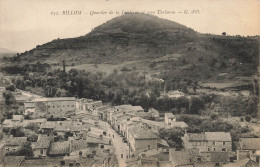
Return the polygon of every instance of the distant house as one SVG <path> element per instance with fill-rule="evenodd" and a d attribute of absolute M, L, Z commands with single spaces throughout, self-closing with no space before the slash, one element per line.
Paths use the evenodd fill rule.
<path fill-rule="evenodd" d="M 170 160 L 171 162 L 173 167 L 205 167 L 211 167 L 209 166 L 216 167 L 220 167 L 230 162 L 229 153 L 227 152 L 202 152 L 197 149 L 192 149 L 178 150 L 170 149 L 169 154 Z"/>
<path fill-rule="evenodd" d="M 38 98 L 31 101 L 35 103 L 35 116 L 36 118 L 40 117 L 53 118 L 63 118 L 65 117 L 72 112 L 75 112 L 76 107 L 75 106 L 76 102 L 74 97 L 57 97 L 53 98 Z"/>
<path fill-rule="evenodd" d="M 69 153 L 70 151 L 70 142 L 68 141 L 64 141 L 60 142 L 54 142 L 50 144 L 50 146 L 48 156 L 63 156 Z"/>
<path fill-rule="evenodd" d="M 240 138 L 239 141 L 239 147 L 237 151 L 237 158 L 238 160 L 243 159 L 245 159 L 249 157 L 249 158 L 253 159 L 260 156 L 257 155 L 260 153 L 260 138 Z M 259 157 L 258 160 L 259 162 Z"/>
<path fill-rule="evenodd" d="M 219 152 L 230 152 L 232 149 L 232 143 L 231 136 L 229 132 L 207 132 L 203 133 L 191 133 L 187 134 L 187 132 L 182 139 L 184 144 L 184 147 L 187 149 L 191 149 L 195 148 L 200 150 L 200 151 Z"/>
<path fill-rule="evenodd" d="M 27 137 L 10 137 L 10 138 L 6 140 L 5 145 L 5 152 L 8 153 L 15 152 L 21 149 L 23 145 L 27 142 Z"/>
<path fill-rule="evenodd" d="M 240 145 L 239 149 L 242 151 L 248 151 L 252 153 L 254 153 L 258 150 L 260 150 L 260 138 L 240 138 L 239 141 L 239 147 Z"/>
<path fill-rule="evenodd" d="M 24 116 L 22 115 L 13 115 L 12 121 L 15 122 L 23 122 L 24 118 Z"/>
<path fill-rule="evenodd" d="M 168 125 L 172 125 L 175 121 L 176 123 L 176 117 L 171 113 L 165 113 L 165 123 Z"/>
<path fill-rule="evenodd" d="M 4 162 L 5 158 L 5 145 L 1 140 L 0 138 L 0 167 L 4 167 L 4 163 L 6 162 Z"/>
<path fill-rule="evenodd" d="M 154 134 L 151 130 L 138 127 L 135 129 L 131 129 L 129 132 L 129 136 L 128 140 L 130 145 L 131 151 L 134 153 L 136 153 L 152 149 L 157 149 L 157 135 Z"/>
<path fill-rule="evenodd" d="M 34 157 L 40 157 L 38 158 L 46 157 L 48 152 L 51 141 L 52 140 L 51 137 L 42 135 L 39 135 L 38 138 L 37 142 L 33 142 L 32 145 L 33 153 Z"/>

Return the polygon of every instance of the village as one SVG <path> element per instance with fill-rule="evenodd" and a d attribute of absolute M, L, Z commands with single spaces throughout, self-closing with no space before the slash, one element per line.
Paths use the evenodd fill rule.
<path fill-rule="evenodd" d="M 187 133 L 188 126 L 185 122 L 176 120 L 176 116 L 171 113 L 166 113 L 161 118 L 158 111 L 152 108 L 147 112 L 140 106 L 133 106 L 129 104 L 114 106 L 103 104 L 102 101 L 95 101 L 91 99 L 70 97 L 41 97 L 25 91 L 19 90 L 16 94 L 16 99 L 23 104 L 23 112 L 18 115 L 12 115 L 12 119 L 5 119 L 1 126 L 2 135 L 0 143 L 0 166 L 85 166 L 90 167 L 99 166 L 103 167 L 130 166 L 167 166 L 171 167 L 184 166 L 219 166 L 217 167 L 244 166 L 248 167 L 260 165 L 259 161 L 260 153 L 260 138 L 239 138 L 239 148 L 232 150 L 232 140 L 230 132 L 215 132 Z M 167 140 L 160 138 L 160 133 L 161 129 L 171 129 L 174 128 L 184 130 L 184 134 L 181 138 L 184 148 L 173 147 L 169 145 Z M 18 137 L 19 130 L 25 130 L 32 135 L 28 136 Z M 21 152 L 21 150 L 25 152 L 27 156 L 17 156 L 16 152 Z M 158 119 L 154 120 L 146 119 L 150 116 Z M 16 136 L 9 134 L 15 129 Z M 28 151 L 28 147 L 31 148 L 32 152 Z"/>

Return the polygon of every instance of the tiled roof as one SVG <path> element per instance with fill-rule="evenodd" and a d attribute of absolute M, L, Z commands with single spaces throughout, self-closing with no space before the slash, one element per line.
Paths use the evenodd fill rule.
<path fill-rule="evenodd" d="M 240 143 L 240 146 L 242 150 L 260 150 L 260 138 L 241 138 L 239 139 Z"/>
<path fill-rule="evenodd" d="M 63 142 L 57 142 L 51 143 L 49 153 L 50 155 L 65 154 L 70 152 L 70 145 L 69 141 L 65 141 Z"/>
<path fill-rule="evenodd" d="M 188 135 L 189 141 L 205 141 L 206 139 L 205 134 L 203 133 L 191 133 L 189 134 Z"/>
<path fill-rule="evenodd" d="M 33 143 L 33 149 L 48 149 L 50 144 L 50 141 L 46 140 L 44 141 L 38 141 Z"/>
<path fill-rule="evenodd" d="M 173 122 L 171 125 L 171 126 L 176 127 L 187 128 L 188 126 L 185 122 L 179 121 L 181 122 Z"/>
<path fill-rule="evenodd" d="M 6 145 L 13 146 L 18 146 L 23 144 L 27 142 L 27 137 L 12 137 L 8 142 L 7 140 Z"/>
<path fill-rule="evenodd" d="M 165 113 L 165 115 L 169 118 L 175 118 L 175 116 L 171 113 Z"/>
<path fill-rule="evenodd" d="M 152 131 L 148 129 L 139 128 L 137 129 L 131 129 L 130 132 L 133 136 L 135 139 L 156 139 L 158 138 L 157 135 L 155 135 Z"/>
<path fill-rule="evenodd" d="M 93 136 L 88 136 L 86 140 L 87 143 L 93 143 L 104 144 L 109 145 L 109 140 L 105 138 L 100 139 L 102 138 L 91 137 Z"/>
<path fill-rule="evenodd" d="M 231 137 L 230 132 L 205 132 L 206 140 L 213 141 L 231 141 Z"/>
<path fill-rule="evenodd" d="M 25 117 L 22 115 L 13 115 L 13 119 L 11 120 L 19 121 Z"/>
<path fill-rule="evenodd" d="M 53 98 L 37 98 L 32 101 L 35 102 L 40 102 L 55 101 L 75 101 L 76 100 L 75 97 L 55 97 Z"/>
<path fill-rule="evenodd" d="M 175 166 L 188 165 L 192 165 L 193 163 L 189 153 L 187 150 L 177 151 L 176 151 L 172 149 L 170 151 L 170 156 L 172 160 L 172 162 Z"/>
<path fill-rule="evenodd" d="M 229 154 L 228 152 L 210 152 L 211 160 L 211 162 L 229 162 L 230 161 Z"/>

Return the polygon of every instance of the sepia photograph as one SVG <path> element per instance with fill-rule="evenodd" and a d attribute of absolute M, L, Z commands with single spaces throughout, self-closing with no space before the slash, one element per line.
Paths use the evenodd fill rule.
<path fill-rule="evenodd" d="M 260 71 L 260 0 L 36 0 L 0 0 L 0 167 L 260 167 L 260 105 L 259 101 Z"/>

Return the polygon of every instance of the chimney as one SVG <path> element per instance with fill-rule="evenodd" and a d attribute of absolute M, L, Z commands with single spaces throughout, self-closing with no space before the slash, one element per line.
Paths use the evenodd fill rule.
<path fill-rule="evenodd" d="M 240 156 L 239 158 L 239 153 L 240 153 L 238 149 L 236 150 L 237 158 L 235 159 L 239 160 Z"/>
<path fill-rule="evenodd" d="M 66 72 L 65 65 L 65 60 L 63 60 L 63 71 Z"/>

